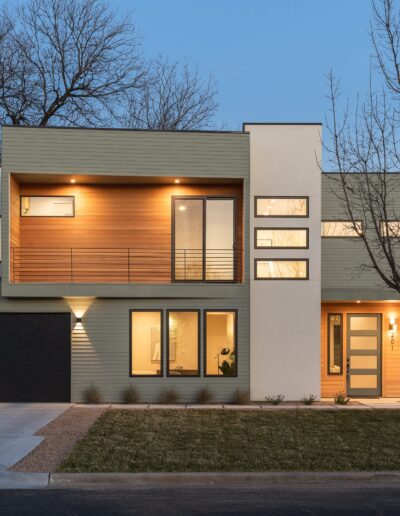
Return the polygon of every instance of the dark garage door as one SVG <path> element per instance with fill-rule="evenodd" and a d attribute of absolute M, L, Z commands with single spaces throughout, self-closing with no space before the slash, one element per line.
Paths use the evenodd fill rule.
<path fill-rule="evenodd" d="M 70 402 L 71 351 L 71 325 L 69 313 L 0 313 L 0 401 L 17 402 Z"/>

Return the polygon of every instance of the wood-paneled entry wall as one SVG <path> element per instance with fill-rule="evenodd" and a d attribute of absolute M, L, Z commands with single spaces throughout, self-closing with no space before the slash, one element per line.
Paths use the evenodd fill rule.
<path fill-rule="evenodd" d="M 18 184 L 12 176 L 11 185 L 11 248 L 11 270 L 11 279 L 16 282 L 108 282 L 113 283 L 142 281 L 159 283 L 171 281 L 171 198 L 175 195 L 193 196 L 200 195 L 237 197 L 237 244 L 243 250 L 242 184 L 191 184 L 185 185 L 143 184 L 76 184 L 72 185 L 46 184 Z M 75 217 L 20 217 L 20 199 L 21 195 L 46 196 L 75 196 Z"/>
<path fill-rule="evenodd" d="M 380 302 L 363 302 L 361 303 L 323 303 L 321 313 L 321 397 L 332 397 L 339 391 L 346 392 L 346 375 L 347 341 L 348 331 L 347 324 L 348 314 L 382 314 L 382 397 L 400 397 L 400 329 L 396 331 L 392 350 L 391 336 L 389 330 L 389 322 L 390 318 L 395 318 L 400 328 L 400 303 Z M 341 374 L 328 374 L 328 313 L 337 314 L 343 314 L 343 365 Z"/>

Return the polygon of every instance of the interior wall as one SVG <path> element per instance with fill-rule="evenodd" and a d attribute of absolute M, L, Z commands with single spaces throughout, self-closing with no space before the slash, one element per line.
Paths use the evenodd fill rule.
<path fill-rule="evenodd" d="M 396 302 L 390 302 L 366 303 L 323 303 L 321 315 L 321 395 L 324 397 L 333 397 L 338 391 L 346 392 L 346 370 L 347 348 L 347 315 L 353 313 L 382 314 L 382 396 L 387 397 L 400 397 L 400 331 L 398 327 L 395 336 L 395 341 L 392 350 L 391 338 L 389 330 L 389 318 L 396 318 L 400 327 L 400 303 Z M 339 313 L 343 314 L 343 370 L 341 375 L 328 375 L 328 313 Z"/>
<path fill-rule="evenodd" d="M 192 374 L 196 374 L 199 370 L 199 316 L 198 312 L 169 312 L 169 368 L 170 374 L 179 374 L 180 369 L 183 373 Z"/>

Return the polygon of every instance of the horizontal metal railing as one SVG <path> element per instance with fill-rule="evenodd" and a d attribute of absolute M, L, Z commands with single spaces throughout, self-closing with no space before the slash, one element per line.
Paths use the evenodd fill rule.
<path fill-rule="evenodd" d="M 173 251 L 169 248 L 54 248 L 12 247 L 11 252 L 11 281 L 17 283 L 160 283 L 205 281 L 210 282 L 239 282 L 241 275 L 241 252 L 237 249 L 177 249 Z"/>

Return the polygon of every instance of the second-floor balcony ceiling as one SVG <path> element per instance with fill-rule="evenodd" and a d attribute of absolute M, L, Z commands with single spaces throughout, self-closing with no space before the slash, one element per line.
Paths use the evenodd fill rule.
<path fill-rule="evenodd" d="M 158 284 L 187 282 L 236 283 L 243 280 L 243 182 L 236 180 L 214 181 L 210 179 L 201 181 L 188 178 L 152 178 L 146 183 L 143 178 L 113 178 L 93 176 L 66 176 L 53 174 L 12 174 L 10 180 L 10 220 L 9 275 L 11 283 L 147 283 Z"/>

